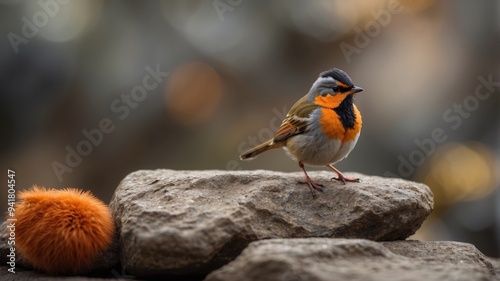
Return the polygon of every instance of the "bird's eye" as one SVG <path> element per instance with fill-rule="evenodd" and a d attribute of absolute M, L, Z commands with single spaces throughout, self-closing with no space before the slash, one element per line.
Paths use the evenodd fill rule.
<path fill-rule="evenodd" d="M 337 92 L 341 89 L 337 86 L 332 88 L 334 89 L 333 90 L 336 92 Z"/>

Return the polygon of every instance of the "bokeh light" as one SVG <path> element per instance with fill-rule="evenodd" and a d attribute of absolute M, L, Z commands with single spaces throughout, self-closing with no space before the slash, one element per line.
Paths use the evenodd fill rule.
<path fill-rule="evenodd" d="M 485 196 L 493 191 L 498 183 L 496 181 L 499 168 L 493 156 L 493 151 L 488 147 L 479 143 L 454 143 L 445 145 L 439 148 L 434 155 L 432 155 L 426 165 L 421 168 L 418 178 L 423 182 L 430 186 L 435 196 L 435 208 L 439 211 L 445 206 L 450 205 L 465 200 L 473 200 Z"/>
<path fill-rule="evenodd" d="M 435 4 L 436 4 L 436 0 L 422 0 L 418 1 L 408 0 L 400 0 L 397 2 L 400 2 L 407 12 L 416 13 L 416 12 L 420 12 L 431 7 Z"/>
<path fill-rule="evenodd" d="M 212 67 L 207 64 L 199 62 L 190 62 L 182 65 L 175 69 L 170 76 L 165 93 L 165 100 L 168 111 L 177 123 L 184 125 L 192 125 L 208 121 L 216 109 L 220 102 L 222 95 L 222 83 L 219 75 Z"/>
<path fill-rule="evenodd" d="M 92 0 L 88 1 L 27 1 L 25 8 L 25 14 L 32 15 L 27 17 L 29 21 L 35 24 L 41 37 L 47 40 L 57 42 L 62 42 L 78 38 L 83 35 L 83 32 L 91 26 L 96 21 L 100 14 L 102 7 L 102 0 Z"/>

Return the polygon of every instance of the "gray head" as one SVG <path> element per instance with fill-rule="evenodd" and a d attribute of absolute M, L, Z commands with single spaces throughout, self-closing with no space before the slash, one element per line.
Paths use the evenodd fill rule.
<path fill-rule="evenodd" d="M 334 96 L 339 95 L 348 96 L 348 95 L 363 91 L 363 89 L 359 87 L 354 86 L 351 79 L 346 72 L 336 68 L 333 68 L 329 70 L 322 72 L 317 79 L 313 84 L 308 94 L 311 100 L 313 100 L 320 95 L 324 97 L 329 95 Z"/>

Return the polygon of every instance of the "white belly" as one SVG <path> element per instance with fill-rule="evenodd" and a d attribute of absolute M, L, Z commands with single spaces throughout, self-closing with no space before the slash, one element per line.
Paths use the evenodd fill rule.
<path fill-rule="evenodd" d="M 359 132 L 352 141 L 342 143 L 341 141 L 328 138 L 322 134 L 316 134 L 310 133 L 294 136 L 287 140 L 287 144 L 284 148 L 292 158 L 305 164 L 316 166 L 321 166 L 335 163 L 347 157 L 351 150 L 354 148 L 359 137 Z"/>

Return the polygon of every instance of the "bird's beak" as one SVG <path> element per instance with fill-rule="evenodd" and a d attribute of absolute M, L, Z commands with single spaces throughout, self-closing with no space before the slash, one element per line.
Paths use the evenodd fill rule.
<path fill-rule="evenodd" d="M 363 88 L 355 86 L 352 89 L 345 93 L 349 94 L 353 94 L 363 91 Z"/>

